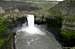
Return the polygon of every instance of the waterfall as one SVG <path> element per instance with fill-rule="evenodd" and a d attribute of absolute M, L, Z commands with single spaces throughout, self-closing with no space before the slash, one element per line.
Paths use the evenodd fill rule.
<path fill-rule="evenodd" d="M 44 27 L 44 31 L 42 30 L 43 28 L 41 30 L 38 24 L 37 27 L 35 23 L 34 25 L 34 15 L 27 15 L 27 18 L 28 25 L 26 25 L 27 23 L 24 23 L 22 26 L 22 28 L 17 30 L 15 38 L 15 49 L 61 49 L 61 48 L 59 44 L 57 44 L 57 42 L 54 38 L 52 34 L 50 32 L 50 35 L 46 34 L 49 33 Z"/>
<path fill-rule="evenodd" d="M 27 15 L 28 26 L 27 27 L 25 31 L 28 33 L 33 34 L 38 34 L 42 35 L 45 34 L 41 32 L 43 31 L 38 30 L 40 29 L 36 27 L 34 23 L 34 15 Z"/>
<path fill-rule="evenodd" d="M 25 25 L 26 23 L 23 24 L 22 28 L 17 31 L 18 32 L 22 31 L 23 32 L 27 33 L 28 34 L 32 34 L 30 35 L 37 34 L 44 35 L 44 33 L 42 31 L 41 32 L 39 28 L 35 26 L 34 21 L 34 15 L 27 15 L 27 18 L 28 26 Z"/>
<path fill-rule="evenodd" d="M 30 29 L 34 28 L 34 16 L 32 15 L 28 15 L 27 18 L 28 22 L 28 26 Z"/>

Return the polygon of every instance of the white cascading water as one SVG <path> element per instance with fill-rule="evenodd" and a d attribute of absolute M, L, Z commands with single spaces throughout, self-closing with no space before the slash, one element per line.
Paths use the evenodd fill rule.
<path fill-rule="evenodd" d="M 45 34 L 41 31 L 40 30 L 39 28 L 35 26 L 34 21 L 34 15 L 27 15 L 28 26 L 25 26 L 26 23 L 24 23 L 21 29 L 16 32 L 18 32 L 22 31 L 29 34 L 33 35 L 34 34 L 44 35 Z"/>
<path fill-rule="evenodd" d="M 28 23 L 28 27 L 32 29 L 34 26 L 34 16 L 32 15 L 28 15 L 27 17 Z"/>

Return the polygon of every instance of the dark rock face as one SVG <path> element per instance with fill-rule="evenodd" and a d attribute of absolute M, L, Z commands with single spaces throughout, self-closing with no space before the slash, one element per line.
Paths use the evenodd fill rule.
<path fill-rule="evenodd" d="M 1 7 L 6 10 L 11 10 L 15 9 L 24 10 L 28 10 L 28 11 L 40 9 L 31 3 L 23 2 L 10 1 L 0 1 L 0 7 Z"/>
<path fill-rule="evenodd" d="M 72 16 L 75 15 L 75 1 L 65 1 L 63 2 L 59 2 L 56 6 L 52 7 L 57 10 L 61 10 L 59 11 L 63 14 L 61 15 L 68 15 Z"/>

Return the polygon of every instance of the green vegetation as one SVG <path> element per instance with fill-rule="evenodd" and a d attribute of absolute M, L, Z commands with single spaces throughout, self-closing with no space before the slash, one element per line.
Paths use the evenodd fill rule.
<path fill-rule="evenodd" d="M 0 46 L 3 44 L 6 37 L 5 33 L 6 34 L 8 30 L 8 24 L 6 19 L 2 16 L 0 16 Z"/>
<path fill-rule="evenodd" d="M 73 31 L 64 31 L 60 33 L 63 40 L 68 40 L 66 41 L 73 39 L 75 39 L 75 32 Z"/>
<path fill-rule="evenodd" d="M 8 27 L 7 29 L 8 26 L 8 23 L 6 19 L 2 16 L 0 16 L 0 33 L 8 32 L 7 31 Z"/>

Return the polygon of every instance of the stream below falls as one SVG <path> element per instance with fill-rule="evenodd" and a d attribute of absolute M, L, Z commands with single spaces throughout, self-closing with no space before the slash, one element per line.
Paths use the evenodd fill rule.
<path fill-rule="evenodd" d="M 16 38 L 15 43 L 16 49 L 62 49 L 61 46 L 55 38 L 52 33 L 51 33 L 46 30 L 44 25 L 40 25 L 40 29 L 47 34 L 43 35 L 40 35 L 36 34 L 32 35 L 28 34 L 25 34 L 25 32 L 21 32 L 23 31 L 16 33 L 16 37 L 15 40 Z"/>

